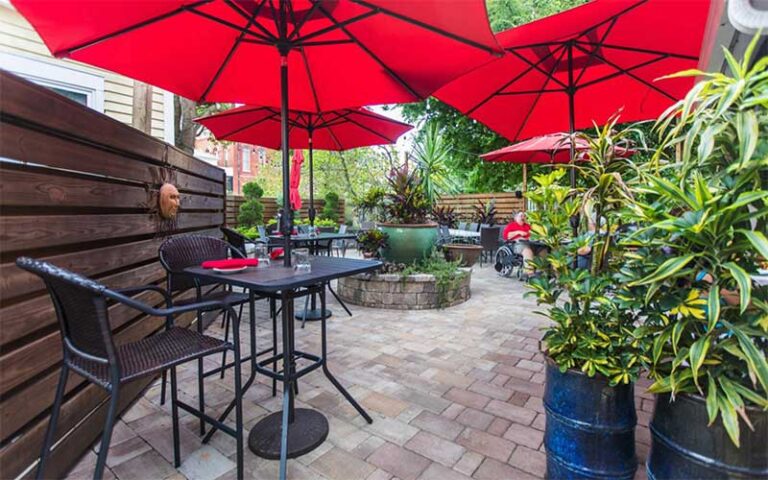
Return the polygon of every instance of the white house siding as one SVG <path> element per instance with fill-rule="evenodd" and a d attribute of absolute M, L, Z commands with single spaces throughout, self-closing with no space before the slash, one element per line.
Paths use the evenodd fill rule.
<path fill-rule="evenodd" d="M 31 59 L 89 74 L 103 78 L 103 113 L 124 123 L 131 124 L 132 116 L 133 80 L 129 78 L 101 69 L 70 60 L 57 59 L 51 56 L 43 42 L 28 22 L 5 0 L 0 0 L 0 53 Z M 172 99 L 171 95 L 165 95 L 161 89 L 153 88 L 152 135 L 161 139 L 171 139 L 165 135 L 165 119 L 167 115 L 165 98 Z M 2 58 L 0 58 L 0 68 L 3 68 Z M 172 104 L 167 107 L 173 108 Z"/>

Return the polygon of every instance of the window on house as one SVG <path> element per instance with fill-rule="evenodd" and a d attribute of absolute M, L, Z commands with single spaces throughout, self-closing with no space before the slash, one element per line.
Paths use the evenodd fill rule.
<path fill-rule="evenodd" d="M 250 172 L 251 170 L 250 164 L 251 156 L 251 149 L 248 147 L 244 147 L 242 151 L 242 171 L 246 172 Z"/>
<path fill-rule="evenodd" d="M 55 92 L 102 113 L 104 112 L 104 78 L 98 75 L 77 70 L 67 65 L 48 62 L 26 57 L 0 52 L 0 64 L 6 70 L 39 85 L 49 88 Z"/>
<path fill-rule="evenodd" d="M 227 175 L 226 178 L 226 188 L 228 193 L 232 193 L 234 189 L 233 187 L 234 185 L 233 181 L 233 177 L 229 175 Z"/>

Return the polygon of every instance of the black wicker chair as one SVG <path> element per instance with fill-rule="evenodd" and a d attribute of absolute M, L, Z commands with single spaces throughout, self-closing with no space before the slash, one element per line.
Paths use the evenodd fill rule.
<path fill-rule="evenodd" d="M 172 427 L 175 468 L 180 466 L 179 424 L 178 407 L 236 437 L 238 478 L 242 478 L 243 454 L 242 396 L 240 364 L 239 321 L 229 305 L 222 301 L 208 301 L 171 307 L 170 295 L 163 289 L 154 285 L 117 290 L 112 290 L 95 281 L 46 262 L 23 257 L 16 260 L 17 266 L 42 278 L 54 303 L 63 345 L 63 363 L 47 430 L 36 475 L 38 479 L 44 478 L 46 465 L 50 452 L 70 370 L 106 390 L 109 395 L 109 405 L 93 478 L 102 478 L 118 408 L 120 390 L 124 383 L 170 370 Z M 176 366 L 183 363 L 232 349 L 235 357 L 234 369 L 236 424 L 234 429 L 178 400 Z M 165 328 L 162 332 L 138 341 L 118 346 L 114 343 L 110 326 L 107 301 L 117 301 L 148 315 L 166 318 Z M 174 326 L 174 316 L 185 312 L 223 310 L 229 310 L 234 317 L 233 344 L 191 330 Z M 129 297 L 148 289 L 160 293 L 165 298 L 168 308 L 156 308 Z"/>
<path fill-rule="evenodd" d="M 162 243 L 159 249 L 159 256 L 160 262 L 167 272 L 167 290 L 170 295 L 192 289 L 196 292 L 195 297 L 174 302 L 174 306 L 179 306 L 194 302 L 209 301 L 220 301 L 239 308 L 239 313 L 242 313 L 242 306 L 250 301 L 250 295 L 246 293 L 234 292 L 229 289 L 220 289 L 214 292 L 203 293 L 203 288 L 215 286 L 215 282 L 204 282 L 183 272 L 185 268 L 198 266 L 204 261 L 221 259 L 230 257 L 237 258 L 245 258 L 244 254 L 218 238 L 195 235 L 189 235 L 170 238 Z M 203 361 L 199 358 L 198 363 L 199 372 L 198 385 L 202 399 L 204 388 L 204 377 L 208 375 L 203 370 Z M 230 317 L 229 310 L 225 310 L 223 320 L 225 335 L 225 341 L 229 339 L 230 323 Z M 161 391 L 161 404 L 165 403 L 166 376 L 163 375 Z M 202 334 L 204 327 L 202 319 L 202 312 L 198 312 L 197 331 Z M 221 378 L 224 377 L 226 362 L 226 350 L 222 354 L 222 365 L 220 369 Z M 205 425 L 201 419 L 200 426 L 201 435 L 205 434 Z M 205 407 L 201 399 L 199 407 L 200 411 L 204 412 Z"/>
<path fill-rule="evenodd" d="M 500 227 L 496 226 L 497 227 L 483 227 L 480 231 L 480 243 L 483 248 L 480 259 L 480 266 L 482 267 L 484 258 L 491 258 L 487 261 L 492 263 L 496 251 L 500 245 L 499 235 Z"/>
<path fill-rule="evenodd" d="M 227 242 L 233 247 L 247 256 L 247 245 L 262 245 L 269 246 L 269 239 L 258 239 L 254 240 L 247 237 L 235 230 L 227 227 L 221 227 L 220 229 L 224 235 Z"/>

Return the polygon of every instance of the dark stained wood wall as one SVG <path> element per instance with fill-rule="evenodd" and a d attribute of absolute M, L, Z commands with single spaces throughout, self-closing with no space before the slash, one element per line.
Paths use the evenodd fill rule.
<path fill-rule="evenodd" d="M 493 199 L 496 209 L 496 223 L 505 223 L 512 219 L 514 214 L 525 209 L 525 200 L 522 198 L 517 198 L 514 193 L 482 193 L 478 194 L 468 194 L 450 195 L 442 196 L 438 201 L 438 206 L 454 208 L 456 213 L 462 221 L 472 221 L 475 209 L 481 201 L 486 205 Z"/>
<path fill-rule="evenodd" d="M 226 214 L 226 221 L 228 226 L 238 226 L 238 221 L 237 219 L 239 212 L 240 205 L 246 200 L 243 196 L 230 196 L 227 197 Z M 278 205 L 275 198 L 265 197 L 261 199 L 264 209 L 264 223 L 266 224 L 270 219 L 275 218 L 280 207 Z M 305 220 L 308 219 L 309 200 L 305 198 L 302 201 L 302 207 L 298 213 L 298 217 Z M 338 209 L 337 209 L 339 221 L 343 223 L 345 216 L 345 203 L 344 199 L 340 199 Z M 315 208 L 317 211 L 318 217 L 322 214 L 322 210 L 325 202 L 323 198 L 315 198 Z"/>
<path fill-rule="evenodd" d="M 194 233 L 217 235 L 225 219 L 225 180 L 223 170 L 196 159 L 167 144 L 58 95 L 0 70 L 0 478 L 14 478 L 29 468 L 37 459 L 53 398 L 61 359 L 61 345 L 52 305 L 41 281 L 14 266 L 14 259 L 23 255 L 41 258 L 95 278 L 114 288 L 163 282 L 165 276 L 157 258 L 157 248 L 167 236 Z M 71 374 L 57 436 L 68 435 L 52 455 L 49 475 L 62 476 L 100 434 L 106 409 L 104 392 Z M 158 331 L 164 319 L 150 318 L 117 304 L 110 307 L 110 319 L 118 343 L 137 340 Z M 166 180 L 176 185 L 182 194 L 182 208 L 175 222 L 163 222 L 155 212 L 155 191 Z M 127 406 L 153 379 L 139 380 L 122 390 L 123 406 Z M 160 306 L 160 296 L 146 292 L 136 298 Z M 188 315 L 177 320 L 187 326 L 194 319 Z"/>

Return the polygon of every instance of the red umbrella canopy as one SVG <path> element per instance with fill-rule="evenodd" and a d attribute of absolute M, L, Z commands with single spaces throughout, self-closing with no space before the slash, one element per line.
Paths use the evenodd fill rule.
<path fill-rule="evenodd" d="M 395 143 L 400 136 L 413 127 L 362 108 L 357 109 L 342 109 L 316 114 L 309 112 L 291 111 L 289 115 L 289 147 L 294 148 L 309 148 L 309 137 L 311 131 L 312 139 L 312 147 L 316 149 L 338 151 L 367 146 Z M 267 107 L 244 106 L 195 120 L 205 126 L 220 140 L 227 140 L 253 144 L 275 149 L 281 148 L 280 115 L 279 109 Z"/>
<path fill-rule="evenodd" d="M 281 84 L 280 79 L 281 51 L 287 53 L 289 108 L 307 111 L 320 111 L 359 105 L 415 101 L 427 96 L 449 80 L 501 53 L 488 23 L 484 0 L 452 0 L 449 7 L 441 0 L 125 0 L 119 2 L 98 0 L 11 0 L 18 10 L 35 28 L 53 54 L 95 65 L 157 86 L 194 100 L 280 106 Z"/>
<path fill-rule="evenodd" d="M 552 134 L 536 137 L 484 154 L 479 156 L 486 162 L 506 162 L 526 164 L 570 163 L 570 136 L 566 133 L 556 133 Z M 577 137 L 575 147 L 578 152 L 588 149 L 587 141 Z"/>
<path fill-rule="evenodd" d="M 292 210 L 298 210 L 302 207 L 302 202 L 299 189 L 301 178 L 301 168 L 304 161 L 304 157 L 301 150 L 295 150 L 293 155 L 290 178 L 290 202 Z"/>
<path fill-rule="evenodd" d="M 697 66 L 710 4 L 707 0 L 595 0 L 582 6 L 500 33 L 497 38 L 507 54 L 466 74 L 435 92 L 438 98 L 484 124 L 512 142 L 556 131 L 568 131 L 590 127 L 593 121 L 602 124 L 621 108 L 621 122 L 644 120 L 656 117 L 689 90 L 695 80 L 689 78 L 654 81 L 662 76 Z"/>

